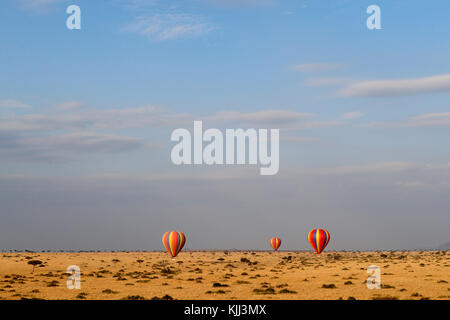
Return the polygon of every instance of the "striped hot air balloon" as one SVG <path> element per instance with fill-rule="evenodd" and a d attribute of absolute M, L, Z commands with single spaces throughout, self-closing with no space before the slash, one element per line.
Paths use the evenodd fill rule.
<path fill-rule="evenodd" d="M 274 237 L 270 239 L 270 243 L 272 247 L 276 252 L 279 247 L 280 247 L 281 243 L 281 242 L 280 238 L 276 237 Z"/>
<path fill-rule="evenodd" d="M 163 235 L 162 239 L 163 245 L 164 245 L 166 249 L 172 257 L 176 257 L 178 254 L 182 249 L 185 243 L 186 239 L 185 235 L 181 232 L 177 231 L 168 231 Z"/>
<path fill-rule="evenodd" d="M 308 240 L 313 248 L 315 250 L 317 254 L 320 254 L 327 245 L 328 244 L 330 239 L 330 235 L 328 231 L 324 229 L 314 229 L 309 232 L 308 236 Z"/>

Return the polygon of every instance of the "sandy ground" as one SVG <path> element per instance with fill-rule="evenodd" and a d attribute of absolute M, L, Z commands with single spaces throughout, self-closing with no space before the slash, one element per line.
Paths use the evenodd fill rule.
<path fill-rule="evenodd" d="M 221 251 L 196 252 L 182 252 L 173 260 L 166 252 L 104 252 L 82 253 L 0 253 L 0 299 L 153 299 L 160 298 L 189 299 L 359 299 L 450 299 L 450 253 L 442 251 L 408 252 L 325 252 L 320 255 L 309 252 L 234 252 Z M 380 268 L 382 288 L 369 290 L 366 285 L 366 279 L 371 275 L 366 272 L 369 265 L 376 265 Z M 78 265 L 81 270 L 81 289 L 67 289 L 68 265 Z M 32 272 L 33 266 L 27 263 L 34 259 L 43 262 Z"/>

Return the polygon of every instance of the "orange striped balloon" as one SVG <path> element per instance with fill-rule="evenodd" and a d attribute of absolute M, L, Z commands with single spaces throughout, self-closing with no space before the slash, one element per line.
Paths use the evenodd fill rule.
<path fill-rule="evenodd" d="M 320 254 L 327 245 L 328 244 L 330 239 L 330 235 L 328 231 L 324 229 L 314 229 L 309 232 L 308 236 L 308 240 L 311 245 L 318 255 L 319 254 Z"/>
<path fill-rule="evenodd" d="M 271 245 L 275 252 L 276 251 L 277 251 L 281 244 L 281 242 L 280 238 L 276 237 L 274 237 L 270 239 L 270 243 Z"/>
<path fill-rule="evenodd" d="M 180 251 L 181 251 L 184 246 L 186 239 L 185 235 L 181 232 L 177 231 L 168 231 L 163 235 L 162 239 L 163 245 L 164 245 L 166 249 L 172 257 L 176 257 Z"/>

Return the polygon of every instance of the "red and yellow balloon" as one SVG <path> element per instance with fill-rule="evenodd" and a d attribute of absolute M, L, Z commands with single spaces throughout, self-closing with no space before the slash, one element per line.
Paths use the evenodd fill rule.
<path fill-rule="evenodd" d="M 281 239 L 277 237 L 274 237 L 270 239 L 270 243 L 271 245 L 275 252 L 276 251 L 277 251 L 281 244 Z"/>
<path fill-rule="evenodd" d="M 182 249 L 185 243 L 186 239 L 185 235 L 181 232 L 177 231 L 168 231 L 163 235 L 162 239 L 163 245 L 164 245 L 166 249 L 172 257 L 176 257 L 178 254 Z"/>
<path fill-rule="evenodd" d="M 314 229 L 309 232 L 308 236 L 308 240 L 311 245 L 318 255 L 319 254 L 320 254 L 327 245 L 328 244 L 330 239 L 330 235 L 328 231 L 324 229 Z"/>

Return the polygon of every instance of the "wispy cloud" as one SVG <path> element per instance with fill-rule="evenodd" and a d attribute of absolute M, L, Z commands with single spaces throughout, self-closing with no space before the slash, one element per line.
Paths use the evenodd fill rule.
<path fill-rule="evenodd" d="M 370 122 L 359 125 L 362 127 L 371 127 L 394 128 L 406 128 L 427 127 L 431 127 L 450 126 L 450 112 L 444 112 L 442 113 L 430 113 L 414 116 L 409 118 L 404 121 L 396 122 Z"/>
<path fill-rule="evenodd" d="M 145 127 L 160 127 L 178 125 L 185 123 L 192 118 L 190 115 L 170 113 L 162 109 L 152 106 L 144 106 L 135 108 L 113 109 L 71 109 L 70 112 L 58 113 L 53 112 L 48 114 L 38 113 L 19 115 L 6 115 L 0 118 L 0 132 L 50 131 L 51 130 L 84 130 L 88 129 L 93 130 L 103 129 L 112 130 Z"/>
<path fill-rule="evenodd" d="M 210 115 L 203 116 L 185 113 L 173 113 L 161 108 L 153 106 L 147 106 L 117 109 L 77 108 L 79 102 L 68 102 L 60 105 L 67 107 L 63 112 L 17 114 L 0 116 L 0 132 L 21 132 L 63 130 L 77 131 L 82 130 L 117 130 L 135 128 L 149 128 L 172 127 L 187 125 L 191 125 L 193 120 L 202 120 L 208 123 L 217 124 L 226 124 L 250 126 L 261 126 L 273 128 L 306 129 L 333 126 L 343 124 L 341 119 L 325 121 L 319 120 L 311 113 L 304 113 L 291 110 L 274 109 L 249 112 L 237 111 L 220 111 Z"/>
<path fill-rule="evenodd" d="M 92 132 L 74 132 L 69 134 L 55 135 L 20 136 L 4 134 L 0 134 L 0 154 L 2 159 L 8 159 L 16 161 L 52 161 L 63 162 L 76 160 L 85 154 L 105 154 L 126 152 L 142 148 L 146 145 L 142 140 L 138 138 Z"/>
<path fill-rule="evenodd" d="M 82 103 L 78 101 L 67 101 L 69 102 L 65 102 L 55 105 L 55 109 L 62 110 L 74 110 L 80 108 L 82 105 Z"/>
<path fill-rule="evenodd" d="M 403 123 L 403 126 L 415 127 L 424 126 L 450 126 L 450 112 L 445 112 L 443 113 L 429 113 L 416 116 L 410 118 L 407 122 Z"/>
<path fill-rule="evenodd" d="M 354 83 L 348 86 L 339 92 L 340 95 L 346 97 L 355 97 L 359 96 L 366 97 L 376 97 L 393 96 L 410 95 L 424 93 L 450 92 L 450 74 L 446 74 L 442 75 L 439 75 L 427 77 L 395 80 L 383 80 L 363 81 Z"/>
<path fill-rule="evenodd" d="M 219 112 L 212 116 L 206 117 L 205 120 L 220 122 L 225 122 L 236 121 L 262 125 L 267 124 L 274 125 L 272 126 L 287 124 L 295 122 L 302 120 L 308 119 L 314 116 L 313 114 L 309 113 L 304 113 L 288 110 L 272 109 L 274 110 L 265 110 L 253 112 L 227 111 Z"/>
<path fill-rule="evenodd" d="M 5 100 L 0 100 L 0 108 L 29 108 L 32 106 L 16 100 L 11 99 L 7 99 Z"/>
<path fill-rule="evenodd" d="M 349 123 L 343 118 L 332 120 L 320 120 L 315 114 L 298 112 L 293 110 L 272 109 L 248 112 L 238 111 L 224 111 L 202 116 L 185 113 L 173 113 L 159 107 L 151 106 L 117 109 L 99 109 L 84 107 L 80 101 L 69 101 L 57 105 L 46 113 L 7 114 L 0 117 L 0 155 L 2 159 L 34 161 L 68 161 L 77 160 L 83 154 L 98 154 L 127 152 L 156 144 L 143 143 L 143 138 L 124 136 L 117 133 L 123 130 L 138 128 L 150 129 L 184 127 L 191 127 L 194 120 L 203 120 L 206 126 L 212 125 L 217 126 L 271 128 L 278 128 L 287 133 L 282 136 L 282 141 L 297 142 L 315 141 L 313 137 L 301 137 L 296 135 L 296 131 L 317 129 L 337 126 Z M 355 118 L 357 114 L 351 117 L 347 115 L 346 119 Z M 105 133 L 112 131 L 116 134 Z"/>
<path fill-rule="evenodd" d="M 345 113 L 340 117 L 343 119 L 354 119 L 362 117 L 365 114 L 362 112 L 358 111 L 354 111 L 352 112 Z"/>
<path fill-rule="evenodd" d="M 312 63 L 308 64 L 300 64 L 292 66 L 291 68 L 296 71 L 309 72 L 318 72 L 334 70 L 340 67 L 342 67 L 342 64 L 338 63 Z"/>
<path fill-rule="evenodd" d="M 259 126 L 262 127 L 283 129 L 289 131 L 304 130 L 308 130 L 320 128 L 324 128 L 344 125 L 346 122 L 341 119 L 333 120 L 320 120 L 316 119 L 316 115 L 311 113 L 303 113 L 290 110 L 272 109 L 274 110 L 264 110 L 253 112 L 229 111 L 218 112 L 212 116 L 200 117 L 199 119 L 209 122 L 218 123 L 235 123 L 243 125 Z"/>
<path fill-rule="evenodd" d="M 216 28 L 213 25 L 205 20 L 202 16 L 182 13 L 164 13 L 166 14 L 143 15 L 139 16 L 136 21 L 125 27 L 123 31 L 135 32 L 148 37 L 157 41 L 172 40 L 174 39 L 198 37 L 207 34 Z"/>
<path fill-rule="evenodd" d="M 399 126 L 404 127 L 415 127 L 438 126 L 450 126 L 450 112 L 445 112 L 441 113 L 429 113 L 415 116 L 411 117 L 406 121 L 399 124 Z"/>

